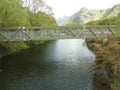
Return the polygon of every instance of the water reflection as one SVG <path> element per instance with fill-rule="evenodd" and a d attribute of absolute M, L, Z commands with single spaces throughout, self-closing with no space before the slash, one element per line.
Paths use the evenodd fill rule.
<path fill-rule="evenodd" d="M 94 63 L 94 57 L 95 55 L 89 50 L 85 44 L 84 40 L 78 39 L 72 39 L 70 40 L 61 40 L 53 41 L 49 42 L 44 45 L 41 45 L 28 50 L 23 51 L 20 53 L 3 58 L 3 62 L 2 69 L 3 70 L 0 74 L 0 86 L 1 84 L 0 90 L 93 90 L 95 89 L 93 81 L 93 72 L 92 67 Z"/>

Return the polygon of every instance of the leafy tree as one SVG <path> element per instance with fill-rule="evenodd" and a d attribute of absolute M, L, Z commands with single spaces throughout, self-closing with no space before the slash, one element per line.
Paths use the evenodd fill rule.
<path fill-rule="evenodd" d="M 38 13 L 29 12 L 30 17 L 29 15 L 31 25 L 34 26 L 56 26 L 57 25 L 55 20 L 52 16 L 48 15 L 43 12 L 39 11 Z"/>
<path fill-rule="evenodd" d="M 27 8 L 23 7 L 23 5 L 22 0 L 1 0 L 0 7 L 0 25 L 3 26 L 27 26 L 31 25 L 36 26 L 51 26 L 56 25 L 56 21 L 55 20 L 52 16 L 41 11 L 36 12 L 32 11 L 30 11 L 30 6 L 35 10 L 37 10 L 37 7 L 38 7 L 38 11 L 39 10 L 42 10 L 46 8 L 47 11 L 48 6 L 41 0 L 23 0 L 27 2 L 25 3 L 28 3 L 28 7 Z M 31 6 L 31 2 L 35 2 L 32 4 Z M 38 4 L 38 6 L 34 7 L 36 6 L 34 5 L 36 5 Z M 28 8 L 29 6 L 29 10 Z M 49 8 L 50 10 L 50 7 Z"/>
<path fill-rule="evenodd" d="M 1 0 L 0 5 L 0 25 L 3 26 L 21 26 L 30 25 L 29 18 L 25 8 L 23 8 L 20 0 Z"/>

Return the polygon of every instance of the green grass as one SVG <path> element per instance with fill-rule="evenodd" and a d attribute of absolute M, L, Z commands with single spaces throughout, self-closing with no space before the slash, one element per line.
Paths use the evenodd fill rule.
<path fill-rule="evenodd" d="M 2 56 L 10 54 L 21 50 L 24 49 L 34 46 L 39 45 L 37 44 L 42 44 L 45 42 L 43 41 L 32 41 L 24 42 L 21 41 L 17 42 L 0 42 L 0 55 L 2 55 Z"/>

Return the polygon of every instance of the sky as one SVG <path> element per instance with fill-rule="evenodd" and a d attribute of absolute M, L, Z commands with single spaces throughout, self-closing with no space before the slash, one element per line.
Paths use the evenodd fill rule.
<path fill-rule="evenodd" d="M 97 10 L 106 9 L 112 7 L 117 4 L 120 4 L 120 0 L 45 0 L 47 4 L 53 8 L 54 16 L 56 19 L 57 19 L 63 16 L 70 16 L 77 12 L 78 11 L 83 7 L 89 8 L 92 9 L 99 9 Z"/>

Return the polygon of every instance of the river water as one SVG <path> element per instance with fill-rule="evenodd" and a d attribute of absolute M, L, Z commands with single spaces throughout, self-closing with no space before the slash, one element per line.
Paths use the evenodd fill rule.
<path fill-rule="evenodd" d="M 94 80 L 94 75 L 93 69 L 95 57 L 94 53 L 91 52 L 87 47 L 84 41 L 85 40 L 77 39 L 71 39 L 69 40 L 63 40 L 49 41 L 43 45 L 39 45 L 30 49 L 24 50 L 18 53 L 2 58 L 2 62 L 0 68 L 1 68 L 0 77 L 0 90 L 106 90 L 101 87 L 96 87 Z"/>

